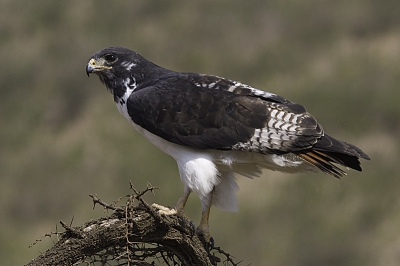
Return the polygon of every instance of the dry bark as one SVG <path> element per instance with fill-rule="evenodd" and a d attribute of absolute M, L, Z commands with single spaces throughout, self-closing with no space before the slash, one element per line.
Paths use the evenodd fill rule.
<path fill-rule="evenodd" d="M 72 227 L 60 221 L 66 232 L 61 233 L 53 233 L 59 236 L 58 242 L 51 248 L 27 264 L 31 266 L 38 265 L 76 265 L 80 263 L 94 265 L 108 265 L 107 263 L 114 265 L 197 265 L 205 266 L 218 265 L 219 261 L 225 265 L 236 265 L 231 256 L 220 249 L 204 244 L 199 236 L 195 234 L 194 225 L 184 215 L 163 216 L 158 214 L 156 210 L 147 204 L 141 197 L 144 193 L 155 190 L 150 186 L 142 192 L 138 192 L 131 186 L 135 193 L 128 197 L 126 206 L 119 207 L 105 203 L 95 195 L 91 195 L 94 205 L 99 204 L 113 212 L 110 216 L 88 221 L 83 226 Z"/>

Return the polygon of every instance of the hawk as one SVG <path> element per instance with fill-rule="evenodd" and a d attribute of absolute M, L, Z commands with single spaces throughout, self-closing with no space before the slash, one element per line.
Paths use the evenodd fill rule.
<path fill-rule="evenodd" d="M 234 174 L 251 178 L 259 176 L 263 168 L 289 173 L 294 173 L 319 170 L 338 178 L 347 174 L 339 166 L 361 171 L 359 158 L 370 160 L 367 155 L 355 145 L 338 140 L 326 134 L 321 126 L 316 120 L 302 105 L 295 103 L 273 93 L 263 91 L 242 83 L 217 76 L 168 70 L 147 60 L 137 53 L 123 47 L 108 47 L 93 54 L 86 67 L 86 74 L 95 73 L 111 93 L 119 111 L 135 129 L 156 146 L 176 160 L 179 170 L 181 180 L 184 184 L 184 192 L 172 209 L 155 204 L 160 213 L 168 214 L 183 213 L 186 202 L 191 192 L 197 193 L 202 205 L 202 217 L 196 232 L 209 242 L 211 238 L 208 222 L 210 209 L 212 205 L 228 211 L 237 211 L 237 204 L 235 193 L 238 189 Z"/>

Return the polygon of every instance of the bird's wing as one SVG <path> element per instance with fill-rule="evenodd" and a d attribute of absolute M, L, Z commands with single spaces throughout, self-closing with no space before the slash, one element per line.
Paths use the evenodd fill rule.
<path fill-rule="evenodd" d="M 261 91 L 240 83 L 214 76 L 203 75 L 188 73 L 175 73 L 160 78 L 135 90 L 127 100 L 128 113 L 134 122 L 152 133 L 174 143 L 201 149 L 225 149 L 244 150 L 262 153 L 283 153 L 299 151 L 311 148 L 323 135 L 323 130 L 312 115 L 307 112 L 303 106 L 289 101 L 277 95 Z"/>

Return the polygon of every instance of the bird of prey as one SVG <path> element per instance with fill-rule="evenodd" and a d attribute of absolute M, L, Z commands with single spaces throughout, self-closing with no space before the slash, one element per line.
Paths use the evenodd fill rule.
<path fill-rule="evenodd" d="M 370 159 L 363 151 L 354 145 L 336 139 L 326 134 L 321 126 L 316 120 L 302 105 L 295 103 L 273 93 L 263 91 L 242 83 L 217 76 L 168 70 L 149 61 L 134 51 L 120 47 L 109 47 L 99 51 L 92 55 L 86 67 L 87 75 L 94 72 L 111 93 L 119 111 L 131 124 L 138 131 L 152 143 L 177 161 L 181 180 L 184 184 L 184 192 L 172 209 L 155 204 L 160 213 L 169 214 L 182 213 L 190 192 L 197 194 L 202 204 L 202 215 L 197 231 L 208 242 L 211 238 L 208 222 L 210 207 L 213 205 L 228 211 L 237 211 L 237 201 L 235 193 L 238 189 L 234 174 L 252 178 L 260 175 L 263 168 L 289 173 L 319 170 L 338 178 L 347 174 L 339 166 L 361 171 L 359 158 Z"/>

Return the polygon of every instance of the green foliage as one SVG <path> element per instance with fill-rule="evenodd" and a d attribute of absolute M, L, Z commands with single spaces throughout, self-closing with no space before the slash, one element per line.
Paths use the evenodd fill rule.
<path fill-rule="evenodd" d="M 351 172 L 342 182 L 320 174 L 290 176 L 266 171 L 264 177 L 256 180 L 239 179 L 241 190 L 238 195 L 241 206 L 240 213 L 234 214 L 211 210 L 211 230 L 218 245 L 230 250 L 237 258 L 256 265 L 399 265 L 400 236 L 398 232 L 399 170 L 400 72 L 399 64 L 400 52 L 400 2 L 392 0 L 376 1 L 312 1 L 166 1 L 12 1 L 2 0 L 0 4 L 0 182 L 0 222 L 6 230 L 0 232 L 0 259 L 4 265 L 22 265 L 46 248 L 46 244 L 39 244 L 28 250 L 29 243 L 55 228 L 57 221 L 74 219 L 74 225 L 103 214 L 99 210 L 90 211 L 91 201 L 87 194 L 108 195 L 107 202 L 127 194 L 129 180 L 138 185 L 149 182 L 160 189 L 150 201 L 172 206 L 182 190 L 175 162 L 146 141 L 127 123 L 114 106 L 111 96 L 95 77 L 86 78 L 85 67 L 90 54 L 106 46 L 117 45 L 131 48 L 157 64 L 179 71 L 190 71 L 219 75 L 246 83 L 303 104 L 314 114 L 328 133 L 362 147 L 373 161 L 362 161 L 364 173 Z M 186 213 L 197 223 L 200 210 L 198 200 L 192 196 Z"/>

